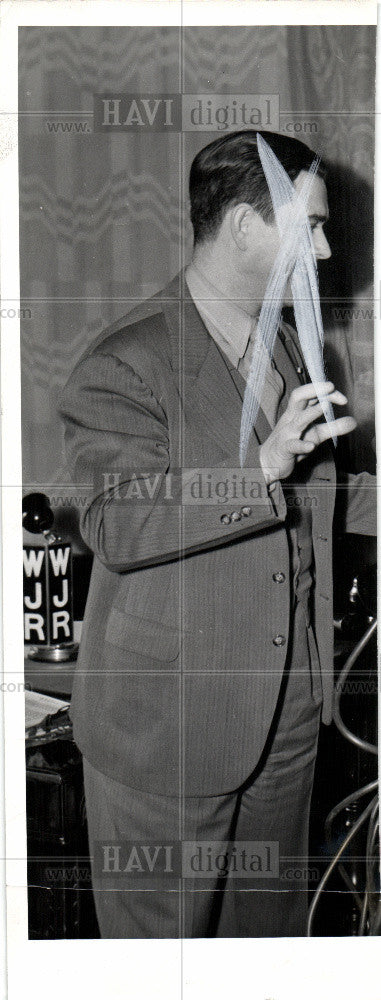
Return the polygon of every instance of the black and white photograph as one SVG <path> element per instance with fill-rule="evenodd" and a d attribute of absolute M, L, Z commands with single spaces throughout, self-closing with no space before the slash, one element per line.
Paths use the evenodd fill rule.
<path fill-rule="evenodd" d="M 84 2 L 72 22 L 69 2 L 65 19 L 18 18 L 17 134 L 10 114 L 9 143 L 17 148 L 18 282 L 4 284 L 2 318 L 5 342 L 20 350 L 20 413 L 22 477 L 13 493 L 12 516 L 19 529 L 12 555 L 23 591 L 14 621 L 24 662 L 5 656 L 5 754 L 7 758 L 7 712 L 21 711 L 16 756 L 25 808 L 23 831 L 6 840 L 15 897 L 25 891 L 24 938 L 44 955 L 65 943 L 91 965 L 94 945 L 100 964 L 109 946 L 149 957 L 149 948 L 202 947 L 205 955 L 262 954 L 289 945 L 313 956 L 319 978 L 325 954 L 360 956 L 361 939 L 381 936 L 381 904 L 377 752 L 377 510 L 374 333 L 380 310 L 379 278 L 375 269 L 376 37 L 375 6 L 344 3 L 346 18 L 302 18 L 314 4 L 290 4 L 290 24 L 262 14 L 274 1 L 252 7 L 251 23 L 220 19 L 142 23 L 121 23 L 99 16 L 105 6 Z M 278 978 L 254 993 L 258 1000 L 299 1000 L 307 987 Z M 204 997 L 180 969 L 177 990 L 169 977 L 166 997 Z M 345 996 L 380 1000 L 357 968 Z M 24 881 L 18 875 L 19 848 L 25 855 Z M 321 997 L 318 977 L 307 991 Z"/>

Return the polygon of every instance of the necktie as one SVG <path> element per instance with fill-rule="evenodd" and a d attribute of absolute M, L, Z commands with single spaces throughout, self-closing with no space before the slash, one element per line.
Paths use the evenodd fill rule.
<path fill-rule="evenodd" d="M 279 404 L 285 390 L 285 383 L 283 378 L 277 369 L 273 360 L 269 359 L 266 371 L 264 386 L 260 405 L 272 429 L 276 423 Z M 253 325 L 246 350 L 238 365 L 238 370 L 247 382 L 254 347 L 256 324 Z"/>

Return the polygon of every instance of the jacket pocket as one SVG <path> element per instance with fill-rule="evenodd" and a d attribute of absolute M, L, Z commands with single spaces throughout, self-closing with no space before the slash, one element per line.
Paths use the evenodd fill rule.
<path fill-rule="evenodd" d="M 156 660 L 171 661 L 177 658 L 180 648 L 180 630 L 149 619 L 143 619 L 130 613 L 126 613 L 113 609 L 110 613 L 106 629 L 105 640 L 112 645 L 135 652 Z"/>

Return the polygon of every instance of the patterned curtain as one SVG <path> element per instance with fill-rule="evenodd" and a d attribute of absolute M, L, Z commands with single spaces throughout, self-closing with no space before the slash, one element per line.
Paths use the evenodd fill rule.
<path fill-rule="evenodd" d="M 181 266 L 180 233 L 184 236 L 186 257 L 191 251 L 191 230 L 183 189 L 191 159 L 216 133 L 101 134 L 92 131 L 93 93 L 107 93 L 280 94 L 280 130 L 300 138 L 319 152 L 330 167 L 329 182 L 331 217 L 328 234 L 335 254 L 322 268 L 321 289 L 324 301 L 328 370 L 349 395 L 351 408 L 360 425 L 350 444 L 352 468 L 372 467 L 373 453 L 370 444 L 373 434 L 372 200 L 374 129 L 375 27 L 290 27 L 269 27 L 171 28 L 165 27 L 105 28 L 21 28 L 19 85 L 20 211 L 20 258 L 23 317 L 22 328 L 23 449 L 25 482 L 57 494 L 66 481 L 60 421 L 56 413 L 57 396 L 80 355 L 105 326 L 168 282 Z"/>

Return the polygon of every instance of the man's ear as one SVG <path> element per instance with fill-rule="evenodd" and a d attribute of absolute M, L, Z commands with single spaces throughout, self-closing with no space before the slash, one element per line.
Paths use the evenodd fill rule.
<path fill-rule="evenodd" d="M 254 213 L 253 207 L 246 203 L 242 203 L 231 209 L 230 224 L 231 234 L 235 243 L 239 250 L 245 251 L 248 245 L 251 226 L 253 221 Z"/>

